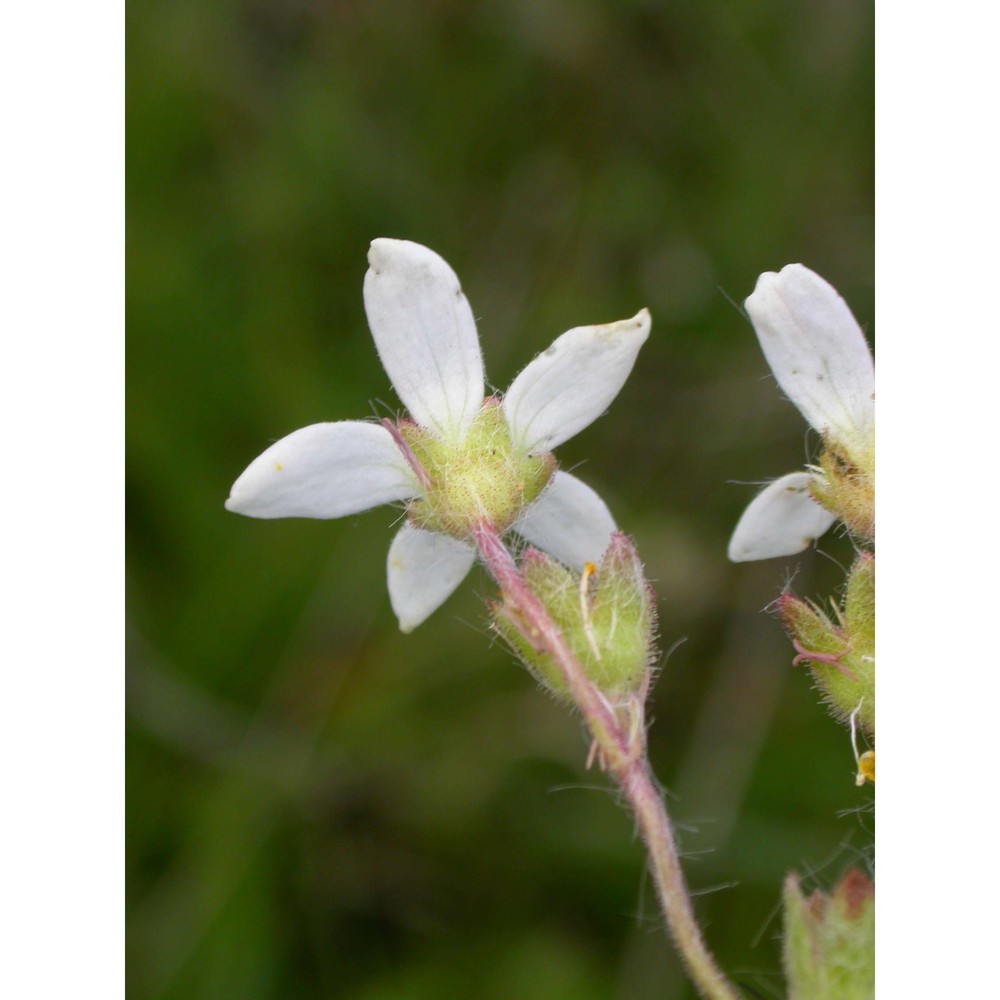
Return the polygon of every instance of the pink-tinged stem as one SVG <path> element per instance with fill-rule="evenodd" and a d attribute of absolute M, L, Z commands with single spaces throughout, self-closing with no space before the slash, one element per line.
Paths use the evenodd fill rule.
<path fill-rule="evenodd" d="M 606 739 L 614 741 L 616 731 L 620 734 L 621 728 L 610 705 L 589 681 L 582 668 L 573 655 L 560 630 L 552 620 L 544 606 L 527 583 L 499 535 L 492 526 L 482 523 L 474 529 L 473 537 L 483 563 L 505 596 L 516 606 L 529 633 L 526 637 L 533 643 L 543 646 L 560 666 L 573 699 L 583 714 L 602 748 Z M 618 742 L 616 748 L 623 757 L 629 749 L 625 742 Z"/>
<path fill-rule="evenodd" d="M 485 522 L 475 527 L 473 535 L 481 560 L 507 600 L 516 607 L 522 635 L 532 643 L 545 648 L 561 670 L 570 693 L 597 744 L 602 761 L 620 787 L 632 811 L 645 845 L 660 904 L 675 944 L 695 985 L 708 1000 L 740 1000 L 739 995 L 723 974 L 705 944 L 693 912 L 680 863 L 672 828 L 663 800 L 656 787 L 646 754 L 641 698 L 618 713 L 591 682 L 541 601 L 529 586 L 496 530 Z"/>

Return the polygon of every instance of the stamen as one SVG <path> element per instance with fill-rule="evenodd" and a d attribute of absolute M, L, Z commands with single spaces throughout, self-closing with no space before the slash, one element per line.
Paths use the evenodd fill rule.
<path fill-rule="evenodd" d="M 601 661 L 601 654 L 593 628 L 590 611 L 591 607 L 590 596 L 590 580 L 596 576 L 597 568 L 593 562 L 585 562 L 581 576 L 580 585 L 580 603 L 582 620 L 585 634 L 592 652 L 596 660 Z"/>

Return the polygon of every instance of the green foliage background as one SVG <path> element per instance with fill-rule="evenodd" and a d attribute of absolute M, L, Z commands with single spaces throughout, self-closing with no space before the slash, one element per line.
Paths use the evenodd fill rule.
<path fill-rule="evenodd" d="M 651 760 L 669 792 L 708 939 L 726 968 L 759 997 L 780 995 L 777 912 L 783 875 L 793 867 L 823 886 L 868 853 L 871 792 L 854 789 L 849 739 L 822 711 L 766 606 L 790 577 L 802 595 L 831 594 L 850 555 L 845 539 L 825 538 L 821 554 L 736 567 L 725 562 L 726 538 L 758 481 L 801 467 L 810 447 L 801 419 L 776 389 L 739 305 L 761 272 L 799 259 L 832 280 L 867 327 L 873 314 L 872 12 L 868 4 L 836 0 L 688 3 L 510 0 L 352 3 L 323 0 L 138 0 L 129 6 L 128 772 L 129 980 L 135 1000 L 534 998 L 660 1000 L 692 996 L 665 940 L 633 828 L 600 774 L 585 771 L 582 730 L 486 635 L 480 574 L 410 637 L 399 635 L 385 594 L 384 559 L 398 513 L 386 508 L 336 522 L 250 521 L 223 512 L 230 482 L 269 442 L 309 422 L 361 417 L 397 406 L 368 336 L 360 291 L 372 237 L 408 237 L 433 247 L 455 267 L 478 318 L 489 377 L 499 388 L 564 329 L 652 310 L 655 326 L 634 373 L 608 415 L 559 450 L 560 461 L 598 488 L 640 549 L 659 594 L 663 647 L 687 637 L 665 664 L 652 697 Z"/>

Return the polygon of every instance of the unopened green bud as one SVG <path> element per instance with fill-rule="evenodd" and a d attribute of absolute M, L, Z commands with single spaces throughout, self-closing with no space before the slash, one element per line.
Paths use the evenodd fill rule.
<path fill-rule="evenodd" d="M 852 869 L 841 880 L 830 895 L 814 892 L 808 898 L 802 894 L 795 874 L 788 875 L 784 891 L 784 960 L 789 1000 L 870 1000 L 874 997 L 875 923 L 874 886 L 866 876 Z"/>
<path fill-rule="evenodd" d="M 484 520 L 502 533 L 513 523 L 525 507 L 538 497 L 555 471 L 556 462 L 551 454 L 531 455 L 513 445 L 508 424 L 497 399 L 489 398 L 460 442 L 445 440 L 411 422 L 400 423 L 398 431 L 427 478 L 423 495 L 410 501 L 407 514 L 417 527 L 467 540 L 473 527 Z"/>
<path fill-rule="evenodd" d="M 598 568 L 589 562 L 581 573 L 571 570 L 536 548 L 525 551 L 521 567 L 525 580 L 551 616 L 588 678 L 613 701 L 641 690 L 650 675 L 655 635 L 655 597 L 645 578 L 633 544 L 624 534 L 615 532 Z M 517 608 L 506 601 L 494 608 L 494 626 L 542 684 L 559 696 L 568 694 L 565 678 L 549 652 L 526 626 Z"/>
<path fill-rule="evenodd" d="M 785 592 L 776 603 L 776 608 L 796 650 L 795 664 L 806 661 L 834 716 L 847 723 L 853 715 L 870 738 L 875 732 L 875 609 L 874 556 L 866 552 L 859 555 L 849 575 L 842 609 L 835 609 L 836 623 L 814 605 Z"/>

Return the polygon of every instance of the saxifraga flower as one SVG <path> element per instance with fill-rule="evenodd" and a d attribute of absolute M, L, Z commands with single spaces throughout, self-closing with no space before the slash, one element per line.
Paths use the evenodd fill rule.
<path fill-rule="evenodd" d="M 501 400 L 485 396 L 483 365 L 473 313 L 450 266 L 432 250 L 407 240 L 377 239 L 371 245 L 364 287 L 365 308 L 379 357 L 410 418 L 392 422 L 346 421 L 309 425 L 282 438 L 255 459 L 235 482 L 225 506 L 231 511 L 257 518 L 305 517 L 327 519 L 353 514 L 385 503 L 406 502 L 407 518 L 391 544 L 387 563 L 390 600 L 403 631 L 411 631 L 437 609 L 464 579 L 475 561 L 471 530 L 484 521 L 501 531 L 511 530 L 575 569 L 599 560 L 616 528 L 602 499 L 578 478 L 557 469 L 550 451 L 598 418 L 621 389 L 649 332 L 651 319 L 646 309 L 627 321 L 570 329 L 522 370 Z"/>
<path fill-rule="evenodd" d="M 843 298 L 826 281 L 801 264 L 789 264 L 778 273 L 763 273 L 745 305 L 766 358 L 782 390 L 821 436 L 824 449 L 817 465 L 786 475 L 769 484 L 746 508 L 729 542 L 728 556 L 736 563 L 800 553 L 840 519 L 853 534 L 870 542 L 874 536 L 874 363 L 864 334 Z"/>

